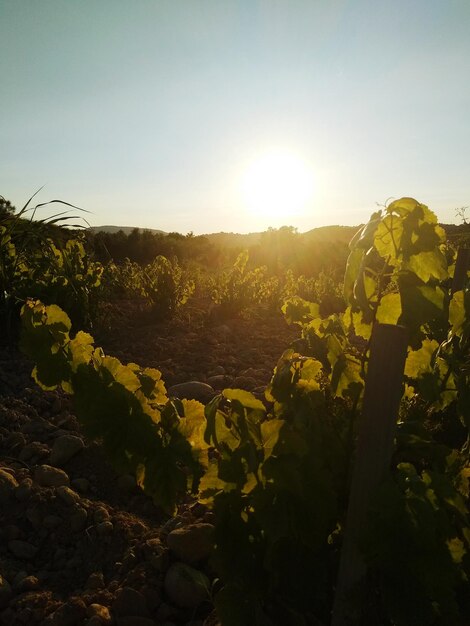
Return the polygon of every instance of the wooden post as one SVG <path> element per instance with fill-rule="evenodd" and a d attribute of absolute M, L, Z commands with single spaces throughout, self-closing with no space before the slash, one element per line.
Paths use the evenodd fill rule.
<path fill-rule="evenodd" d="M 467 272 L 470 267 L 470 248 L 459 248 L 457 256 L 455 269 L 452 284 L 452 293 L 463 289 L 465 282 L 467 278 Z"/>
<path fill-rule="evenodd" d="M 388 470 L 390 465 L 399 406 L 402 393 L 403 374 L 408 342 L 408 331 L 405 327 L 385 324 L 376 324 L 373 330 L 363 403 L 363 410 L 354 462 L 349 502 L 331 625 L 344 626 L 348 623 L 347 619 L 348 607 L 348 593 L 365 576 L 366 568 L 357 545 L 357 538 L 366 520 L 370 499 Z"/>

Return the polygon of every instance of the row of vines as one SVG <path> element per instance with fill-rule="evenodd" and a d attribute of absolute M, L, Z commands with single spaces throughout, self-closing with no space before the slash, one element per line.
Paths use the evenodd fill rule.
<path fill-rule="evenodd" d="M 470 613 L 469 431 L 470 427 L 470 286 L 467 279 L 459 290 L 451 288 L 456 257 L 434 215 L 425 205 L 405 197 L 376 212 L 351 242 L 340 307 L 338 292 L 331 288 L 321 290 L 321 280 L 310 290 L 307 280 L 287 275 L 282 280 L 282 291 L 262 268 L 247 271 L 245 254 L 211 286 L 216 304 L 232 303 L 240 298 L 254 299 L 287 296 L 282 308 L 287 322 L 301 327 L 302 339 L 280 357 L 263 402 L 244 390 L 227 389 L 208 404 L 168 397 L 160 371 L 106 356 L 90 335 L 82 330 L 72 334 L 70 316 L 57 303 L 43 304 L 33 292 L 22 308 L 22 348 L 36 364 L 32 376 L 45 389 L 61 388 L 73 396 L 76 413 L 88 437 L 101 440 L 111 462 L 121 471 L 134 473 L 141 488 L 171 514 L 180 498 L 189 494 L 212 509 L 216 518 L 212 564 L 217 577 L 213 598 L 222 626 L 330 624 L 356 442 L 369 361 L 371 336 L 375 323 L 398 324 L 408 328 L 409 341 L 395 446 L 389 474 L 373 498 L 359 547 L 367 567 L 367 579 L 350 596 L 351 623 L 397 626 L 464 625 Z M 183 305 L 198 285 L 167 260 L 156 259 L 150 268 L 138 268 L 129 262 L 113 272 L 155 305 L 159 300 L 159 281 L 175 280 L 178 305 Z M 96 266 L 89 261 L 81 276 L 96 276 Z"/>
<path fill-rule="evenodd" d="M 111 261 L 105 264 L 92 259 L 86 249 L 86 238 L 78 231 L 58 231 L 50 230 L 56 220 L 48 223 L 26 220 L 23 215 L 28 211 L 27 206 L 18 216 L 5 218 L 0 223 L 0 325 L 8 332 L 18 317 L 19 308 L 29 296 L 48 304 L 56 304 L 66 311 L 75 326 L 90 328 L 100 323 L 100 303 L 126 298 L 141 302 L 151 312 L 155 319 L 168 318 L 183 310 L 195 296 L 210 304 L 217 318 L 234 316 L 253 305 L 263 303 L 269 306 L 280 306 L 287 297 L 299 294 L 311 299 L 328 292 L 330 308 L 341 307 L 339 288 L 333 277 L 324 272 L 314 277 L 297 276 L 290 270 L 277 274 L 269 273 L 266 266 L 250 267 L 248 251 L 242 251 L 232 265 L 215 272 L 194 263 L 182 266 L 176 257 L 170 259 L 160 255 L 145 265 L 127 259 L 118 264 Z M 68 220 L 64 217 L 57 220 Z"/>

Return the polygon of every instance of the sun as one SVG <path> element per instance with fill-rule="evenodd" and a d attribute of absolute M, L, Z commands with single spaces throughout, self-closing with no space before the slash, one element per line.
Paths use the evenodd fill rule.
<path fill-rule="evenodd" d="M 270 219 L 276 222 L 280 219 L 287 219 L 293 215 L 305 214 L 308 210 L 312 200 L 314 188 L 313 172 L 307 161 L 293 153 L 286 151 L 277 150 L 264 153 L 250 163 L 242 176 L 241 189 L 244 204 L 249 212 L 264 220 Z"/>

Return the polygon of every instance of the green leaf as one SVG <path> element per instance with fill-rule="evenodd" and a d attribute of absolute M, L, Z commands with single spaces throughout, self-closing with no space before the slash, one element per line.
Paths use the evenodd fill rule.
<path fill-rule="evenodd" d="M 438 249 L 420 252 L 411 256 L 407 264 L 407 268 L 414 273 L 426 284 L 431 278 L 439 280 L 444 280 L 448 277 L 447 264 L 444 254 Z"/>
<path fill-rule="evenodd" d="M 432 371 L 431 362 L 432 364 L 432 359 L 439 345 L 436 340 L 424 339 L 421 346 L 418 350 L 410 350 L 406 360 L 404 373 L 408 377 L 414 379 L 421 378 L 424 374 Z"/>
<path fill-rule="evenodd" d="M 354 288 L 365 253 L 363 249 L 355 248 L 350 252 L 347 262 L 343 285 L 343 295 L 346 302 L 352 304 L 355 302 L 354 297 Z"/>
<path fill-rule="evenodd" d="M 270 419 L 272 420 L 267 420 L 261 424 L 261 435 L 264 451 L 264 458 L 267 459 L 272 454 L 274 449 L 278 442 L 281 430 L 285 423 L 284 420 L 276 419 Z"/>
<path fill-rule="evenodd" d="M 184 412 L 184 416 L 180 418 L 178 425 L 178 430 L 190 444 L 195 451 L 206 451 L 209 447 L 204 438 L 205 429 L 207 424 L 204 412 L 204 405 L 195 400 L 188 400 L 184 399 L 181 401 Z M 199 454 L 196 457 L 202 462 L 207 462 L 206 457 Z"/>
<path fill-rule="evenodd" d="M 251 393 L 247 391 L 239 389 L 226 389 L 221 393 L 225 398 L 231 401 L 237 401 L 246 408 L 253 409 L 264 413 L 266 409 L 263 403 L 259 400 Z"/>
<path fill-rule="evenodd" d="M 380 323 L 389 324 L 397 324 L 402 312 L 400 293 L 391 293 L 382 297 L 376 313 L 376 321 Z"/>
<path fill-rule="evenodd" d="M 287 300 L 284 304 L 281 309 L 286 319 L 289 324 L 295 323 L 296 324 L 303 325 L 307 323 L 312 319 L 320 316 L 320 309 L 319 304 L 306 301 L 298 296 L 296 296 Z"/>
<path fill-rule="evenodd" d="M 311 392 L 320 390 L 320 386 L 319 379 L 321 375 L 323 367 L 321 362 L 315 359 L 307 359 L 301 362 L 300 376 L 296 384 L 298 389 L 303 392 Z"/>
<path fill-rule="evenodd" d="M 401 242 L 403 234 L 403 221 L 391 214 L 387 214 L 381 221 L 376 231 L 374 241 L 374 246 L 381 257 L 386 260 L 388 264 L 395 266 L 399 262 L 401 254 Z"/>
<path fill-rule="evenodd" d="M 463 331 L 463 327 L 466 320 L 466 313 L 464 303 L 464 292 L 461 290 L 454 293 L 451 301 L 449 307 L 449 322 L 455 335 L 461 336 Z"/>

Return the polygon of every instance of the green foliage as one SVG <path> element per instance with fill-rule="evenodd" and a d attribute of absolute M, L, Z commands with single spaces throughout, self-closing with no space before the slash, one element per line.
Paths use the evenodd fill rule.
<path fill-rule="evenodd" d="M 121 266 L 113 266 L 112 276 L 118 286 L 126 292 L 134 293 L 146 299 L 150 304 L 157 316 L 167 316 L 175 312 L 177 308 L 185 304 L 193 293 L 196 285 L 189 272 L 181 268 L 176 258 L 172 261 L 162 256 L 158 256 L 151 262 L 143 267 L 127 258 Z"/>
<path fill-rule="evenodd" d="M 59 200 L 55 200 L 29 207 L 35 193 L 16 215 L 10 203 L 2 200 L 3 210 L 0 214 L 0 326 L 8 336 L 14 325 L 20 304 L 27 297 L 39 297 L 64 307 L 74 318 L 77 323 L 84 324 L 90 322 L 91 291 L 99 282 L 100 266 L 89 261 L 80 241 L 63 243 L 69 237 L 59 226 L 65 224 L 79 228 L 82 225 L 70 223 L 78 216 L 70 215 L 66 210 L 44 219 L 36 219 L 36 213 L 44 206 L 56 203 L 82 211 L 70 204 Z"/>
<path fill-rule="evenodd" d="M 64 246 L 56 246 L 52 240 L 48 239 L 44 242 L 42 249 L 30 253 L 18 278 L 18 282 L 15 289 L 15 295 L 22 301 L 29 297 L 39 299 L 47 304 L 54 303 L 65 309 L 75 325 L 84 326 L 90 326 L 96 308 L 103 269 L 101 264 L 90 260 L 85 251 L 82 241 L 77 238 L 68 240 Z"/>
<path fill-rule="evenodd" d="M 80 331 L 74 338 L 70 337 L 71 322 L 67 315 L 55 305 L 48 306 L 29 300 L 22 308 L 23 331 L 21 342 L 22 349 L 37 363 L 32 375 L 44 389 L 54 389 L 59 385 L 73 396 L 77 415 L 89 438 L 101 440 L 114 466 L 121 471 L 134 473 L 143 489 L 168 511 L 173 511 L 178 497 L 196 487 L 207 446 L 199 433 L 204 411 L 202 405 L 183 402 L 177 406 L 169 403 L 159 370 L 141 367 L 132 363 L 124 365 L 116 358 L 105 356 L 100 348 L 94 348 L 92 336 Z"/>
<path fill-rule="evenodd" d="M 249 270 L 247 266 L 249 258 L 248 251 L 245 250 L 239 254 L 233 266 L 217 275 L 214 280 L 211 294 L 213 302 L 217 305 L 220 316 L 227 316 L 235 315 L 250 305 L 263 302 L 271 302 L 277 298 L 278 280 L 274 277 L 268 277 L 266 266 L 259 267 Z"/>
<path fill-rule="evenodd" d="M 395 626 L 464 624 L 464 600 L 470 574 L 469 465 L 470 391 L 470 293 L 468 282 L 451 294 L 453 259 L 434 216 L 424 205 L 404 197 L 375 214 L 351 241 L 343 289 L 347 309 L 325 310 L 320 302 L 309 302 L 296 294 L 282 307 L 288 321 L 301 326 L 304 350 L 287 350 L 280 359 L 266 393 L 269 408 L 245 390 L 227 389 L 205 407 L 195 402 L 168 402 L 158 371 L 122 364 L 94 347 L 90 336 L 80 332 L 71 340 L 69 320 L 60 309 L 30 302 L 23 308 L 23 347 L 36 363 L 34 375 L 47 389 L 59 384 L 74 395 L 77 413 L 90 437 L 101 438 L 116 467 L 134 472 L 143 488 L 170 511 L 183 491 L 191 491 L 215 511 L 216 521 L 213 565 L 224 585 L 214 599 L 223 626 L 329 623 L 348 497 L 349 483 L 369 356 L 369 341 L 374 323 L 402 324 L 408 328 L 410 338 L 404 377 L 404 390 L 391 473 L 375 495 L 359 546 L 368 566 L 367 596 L 358 590 L 351 607 L 352 622 Z M 242 254 L 218 284 L 217 301 L 238 311 L 253 295 L 265 277 L 247 270 L 247 254 Z M 457 435 L 446 430 L 451 415 L 461 424 Z"/>

